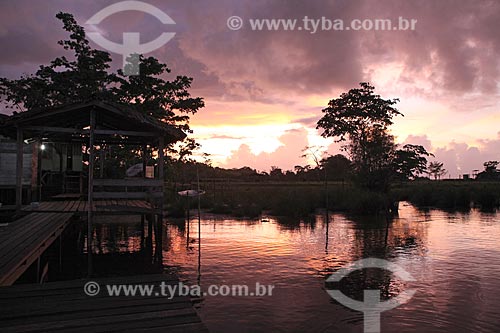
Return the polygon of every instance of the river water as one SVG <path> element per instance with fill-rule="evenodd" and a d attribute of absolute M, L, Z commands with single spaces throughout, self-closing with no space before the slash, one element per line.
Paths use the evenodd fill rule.
<path fill-rule="evenodd" d="M 265 223 L 259 219 L 240 219 L 203 215 L 201 221 L 201 243 L 199 239 L 198 220 L 192 218 L 188 229 L 185 221 L 167 220 L 165 228 L 168 236 L 163 239 L 163 263 L 169 271 L 175 271 L 186 285 L 199 284 L 204 291 L 212 285 L 248 285 L 250 290 L 254 290 L 256 284 L 274 286 L 271 296 L 205 296 L 196 303 L 196 308 L 205 324 L 214 332 L 363 332 L 363 313 L 348 308 L 331 298 L 325 288 L 338 289 L 349 297 L 363 301 L 363 289 L 380 289 L 383 301 L 389 299 L 409 289 L 417 291 L 407 303 L 381 314 L 381 332 L 500 332 L 500 214 L 476 211 L 464 212 L 446 212 L 439 210 L 420 211 L 408 204 L 401 203 L 398 217 L 388 222 L 384 219 L 370 218 L 353 218 L 340 214 L 330 215 L 328 224 L 322 214 L 307 220 L 270 218 Z M 338 284 L 324 285 L 328 276 L 356 260 L 371 257 L 384 259 L 396 264 L 411 274 L 415 281 L 407 281 L 385 270 L 371 268 L 352 273 Z M 138 235 L 129 229 L 124 239 L 113 240 L 115 250 L 127 251 L 134 248 Z"/>

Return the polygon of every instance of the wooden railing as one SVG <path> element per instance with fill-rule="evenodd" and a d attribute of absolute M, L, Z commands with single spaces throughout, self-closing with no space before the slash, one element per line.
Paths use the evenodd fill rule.
<path fill-rule="evenodd" d="M 158 179 L 131 178 L 129 179 L 94 179 L 94 187 L 93 198 L 98 199 L 137 199 L 150 201 L 152 203 L 163 198 L 163 181 Z"/>

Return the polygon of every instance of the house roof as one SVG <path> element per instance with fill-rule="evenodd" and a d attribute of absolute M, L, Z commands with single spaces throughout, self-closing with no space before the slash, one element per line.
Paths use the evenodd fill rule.
<path fill-rule="evenodd" d="M 16 137 L 16 128 L 23 128 L 23 139 L 38 138 L 49 138 L 55 141 L 63 142 L 74 141 L 86 141 L 88 137 L 88 129 L 90 125 L 90 112 L 95 109 L 96 115 L 96 130 L 100 130 L 100 134 L 96 134 L 96 142 L 137 143 L 149 143 L 156 142 L 160 136 L 165 137 L 167 143 L 178 141 L 185 138 L 186 134 L 178 128 L 135 110 L 132 106 L 102 101 L 90 101 L 90 102 L 65 105 L 54 107 L 35 109 L 15 114 L 3 120 L 2 130 L 4 134 L 12 137 Z"/>

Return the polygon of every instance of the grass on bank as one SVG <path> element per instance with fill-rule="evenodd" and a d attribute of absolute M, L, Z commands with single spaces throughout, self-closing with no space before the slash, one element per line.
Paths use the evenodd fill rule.
<path fill-rule="evenodd" d="M 383 212 L 388 202 L 399 201 L 408 201 L 418 207 L 433 207 L 445 209 L 466 210 L 473 206 L 486 210 L 496 209 L 500 204 L 500 182 L 456 181 L 414 181 L 394 184 L 389 194 L 373 192 L 358 188 L 348 182 L 328 182 L 328 208 L 332 211 L 339 211 L 361 215 L 371 215 Z M 228 214 L 236 216 L 257 217 L 264 211 L 269 211 L 271 215 L 296 217 L 305 216 L 312 213 L 317 209 L 326 207 L 325 184 L 321 182 L 279 182 L 267 183 L 227 182 L 220 186 L 208 183 L 201 184 L 201 188 L 206 190 L 206 194 L 201 198 L 201 208 L 215 213 Z M 179 197 L 173 189 L 167 193 L 167 203 L 170 214 L 174 216 L 183 216 L 189 201 L 183 197 Z M 192 209 L 197 208 L 197 198 L 192 198 L 189 203 Z"/>
<path fill-rule="evenodd" d="M 447 181 L 424 181 L 408 182 L 394 185 L 391 192 L 396 199 L 400 201 L 408 201 L 418 207 L 435 207 L 445 209 L 468 209 L 472 207 L 477 207 L 486 210 L 490 210 L 498 208 L 500 204 L 500 182 L 464 181 Z"/>
<path fill-rule="evenodd" d="M 202 184 L 201 188 L 206 189 L 206 193 L 201 199 L 201 207 L 214 213 L 229 214 L 237 216 L 255 217 L 260 215 L 263 211 L 268 211 L 271 215 L 296 217 L 305 216 L 312 213 L 317 209 L 326 207 L 325 186 L 323 182 L 297 182 L 293 183 L 230 183 L 221 188 L 210 189 L 209 184 Z M 384 209 L 387 198 L 382 194 L 359 189 L 350 184 L 339 182 L 330 182 L 328 186 L 328 206 L 330 210 L 350 212 L 360 214 L 374 214 Z M 197 207 L 197 198 L 187 199 L 176 195 L 174 191 L 170 191 L 167 196 L 167 202 L 169 213 L 174 216 L 182 216 L 189 203 L 192 210 Z"/>

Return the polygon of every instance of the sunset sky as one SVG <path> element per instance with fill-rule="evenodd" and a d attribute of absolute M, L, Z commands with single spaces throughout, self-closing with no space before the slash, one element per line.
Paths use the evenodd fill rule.
<path fill-rule="evenodd" d="M 14 0 L 0 0 L 0 76 L 15 78 L 24 73 L 33 73 L 39 64 L 45 64 L 62 53 L 57 41 L 66 37 L 55 14 L 60 11 L 70 12 L 89 31 L 98 31 L 110 40 L 120 43 L 123 32 L 141 32 L 141 42 L 152 41 L 163 32 L 176 32 L 174 38 L 162 47 L 148 54 L 168 64 L 174 73 L 194 77 L 192 95 L 205 98 L 206 107 L 192 118 L 193 135 L 202 145 L 202 151 L 210 154 L 214 163 L 224 167 L 247 166 L 268 171 L 272 164 L 287 169 L 311 163 L 300 157 L 301 151 L 307 145 L 325 146 L 329 153 L 338 153 L 339 145 L 320 137 L 315 125 L 328 101 L 362 81 L 369 81 L 384 98 L 400 98 L 398 108 L 406 116 L 396 118 L 392 131 L 399 143 L 421 144 L 434 153 L 453 177 L 482 168 L 482 162 L 489 160 L 500 160 L 500 101 L 499 97 L 500 1 L 431 0 L 409 1 L 179 1 L 144 0 L 170 16 L 177 24 L 165 25 L 149 14 L 128 11 L 114 14 L 96 26 L 85 25 L 86 21 L 104 7 L 120 1 Z M 323 17 L 342 20 L 387 18 L 397 21 L 399 17 L 418 20 L 414 31 L 283 31 L 255 31 L 251 29 L 248 19 L 296 19 L 301 22 L 304 16 L 316 19 Z M 227 19 L 235 14 L 243 19 L 243 27 L 236 31 L 228 28 Z M 116 68 L 121 66 L 121 55 L 112 54 Z"/>

